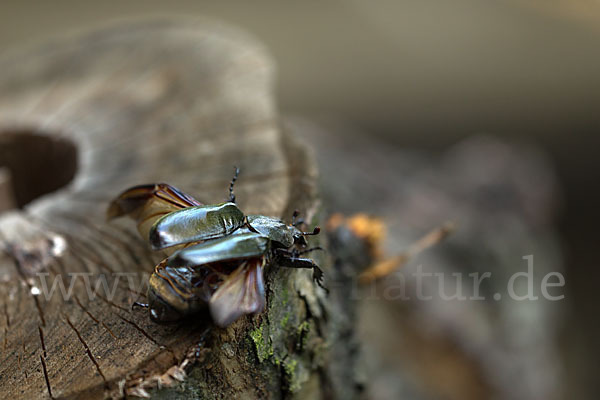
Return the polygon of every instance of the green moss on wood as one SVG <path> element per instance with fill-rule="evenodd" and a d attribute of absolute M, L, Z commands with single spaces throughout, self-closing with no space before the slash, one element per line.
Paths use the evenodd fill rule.
<path fill-rule="evenodd" d="M 308 341 L 309 334 L 310 330 L 310 323 L 306 320 L 305 320 L 297 327 L 296 334 L 297 341 L 296 344 L 296 349 L 301 350 L 305 348 Z"/>
<path fill-rule="evenodd" d="M 288 392 L 295 393 L 300 391 L 304 383 L 307 382 L 310 377 L 310 373 L 305 364 L 305 362 L 301 361 L 293 356 L 287 358 L 283 361 L 283 365 L 284 377 Z"/>
<path fill-rule="evenodd" d="M 288 390 L 293 393 L 298 391 L 301 387 L 301 382 L 299 382 L 296 372 L 298 365 L 298 361 L 295 359 L 289 358 L 284 361 L 283 365 L 285 376 L 286 381 L 288 386 Z"/>
<path fill-rule="evenodd" d="M 282 286 L 281 288 L 281 292 L 280 296 L 281 300 L 281 304 L 282 306 L 286 306 L 289 301 L 289 291 L 287 287 L 286 286 Z"/>
<path fill-rule="evenodd" d="M 250 337 L 254 343 L 258 358 L 261 363 L 266 360 L 273 356 L 274 351 L 272 345 L 269 335 L 264 334 L 265 325 L 261 324 L 260 326 L 250 332 Z"/>
<path fill-rule="evenodd" d="M 282 319 L 281 320 L 280 325 L 282 329 L 285 329 L 289 321 L 290 317 L 290 312 L 286 312 Z"/>

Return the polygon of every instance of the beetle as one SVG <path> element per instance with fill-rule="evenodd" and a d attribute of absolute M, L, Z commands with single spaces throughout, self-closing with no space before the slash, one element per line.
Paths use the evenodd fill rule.
<path fill-rule="evenodd" d="M 311 232 L 303 232 L 297 227 L 303 223 L 295 212 L 289 225 L 277 218 L 260 215 L 244 215 L 235 202 L 234 185 L 240 170 L 235 167 L 235 174 L 230 184 L 228 201 L 219 204 L 205 205 L 189 195 L 166 183 L 135 186 L 123 192 L 110 205 L 107 212 L 108 219 L 129 215 L 137 221 L 138 230 L 143 237 L 147 238 L 153 250 L 162 250 L 169 256 L 158 264 L 150 277 L 147 295 L 149 304 L 133 303 L 149 309 L 150 318 L 156 322 L 173 322 L 198 312 L 207 307 L 216 325 L 225 327 L 244 314 L 260 313 L 265 307 L 265 296 L 263 272 L 266 265 L 312 269 L 315 282 L 322 287 L 323 272 L 314 261 L 301 255 L 321 248 L 307 248 L 306 236 L 319 234 L 318 226 Z"/>

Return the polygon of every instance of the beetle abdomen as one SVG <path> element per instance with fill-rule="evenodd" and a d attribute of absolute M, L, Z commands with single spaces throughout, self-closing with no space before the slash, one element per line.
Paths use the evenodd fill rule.
<path fill-rule="evenodd" d="M 224 265 L 220 267 L 207 265 L 194 268 L 184 267 L 172 267 L 166 266 L 165 260 L 158 265 L 149 280 L 148 297 L 150 317 L 157 322 L 169 322 L 178 320 L 205 308 L 216 290 L 226 277 L 226 273 L 231 269 Z"/>

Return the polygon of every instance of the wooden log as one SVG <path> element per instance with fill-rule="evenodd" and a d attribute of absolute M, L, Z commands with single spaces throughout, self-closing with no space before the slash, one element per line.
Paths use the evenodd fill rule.
<path fill-rule="evenodd" d="M 131 310 L 132 301 L 144 298 L 144 284 L 161 254 L 152 253 L 127 219 L 107 223 L 105 213 L 109 200 L 131 185 L 166 181 L 208 203 L 225 200 L 234 164 L 242 169 L 236 190 L 239 205 L 244 211 L 288 218 L 297 207 L 309 221 L 317 221 L 319 206 L 315 185 L 317 170 L 310 151 L 282 129 L 273 95 L 273 63 L 260 45 L 240 32 L 209 21 L 172 20 L 127 23 L 6 55 L 0 62 L 0 163 L 10 171 L 12 184 L 1 185 L 20 208 L 0 213 L 0 393 L 7 398 L 94 398 L 136 396 L 212 398 L 354 397 L 359 387 L 343 380 L 344 368 L 351 370 L 354 355 L 343 351 L 345 345 L 336 341 L 341 331 L 351 336 L 352 318 L 326 317 L 341 299 L 335 294 L 329 298 L 312 283 L 310 272 L 272 268 L 267 277 L 267 312 L 242 318 L 226 329 L 216 329 L 204 315 L 172 326 L 152 323 L 144 310 Z M 171 386 L 188 371 L 190 376 L 175 389 L 155 390 L 157 386 Z M 338 348 L 332 362 L 330 348 Z"/>

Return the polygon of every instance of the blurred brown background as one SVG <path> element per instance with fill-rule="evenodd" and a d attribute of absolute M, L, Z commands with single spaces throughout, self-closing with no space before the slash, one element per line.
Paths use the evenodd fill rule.
<path fill-rule="evenodd" d="M 569 392 L 576 398 L 600 398 L 600 385 L 597 379 L 600 328 L 597 321 L 596 285 L 600 276 L 596 260 L 600 165 L 597 161 L 600 95 L 600 3 L 593 0 L 501 0 L 495 1 L 447 0 L 350 0 L 346 1 L 308 1 L 292 3 L 257 1 L 200 2 L 196 1 L 163 2 L 153 1 L 103 2 L 61 1 L 38 3 L 27 1 L 0 2 L 0 47 L 1 51 L 122 18 L 163 15 L 212 16 L 238 26 L 258 37 L 272 53 L 279 68 L 278 96 L 282 112 L 303 115 L 316 120 L 341 119 L 383 140 L 401 147 L 420 147 L 438 151 L 466 136 L 478 133 L 490 133 L 500 137 L 534 143 L 547 151 L 558 172 L 565 195 L 559 228 L 565 244 L 567 297 L 571 305 L 563 341 Z"/>

